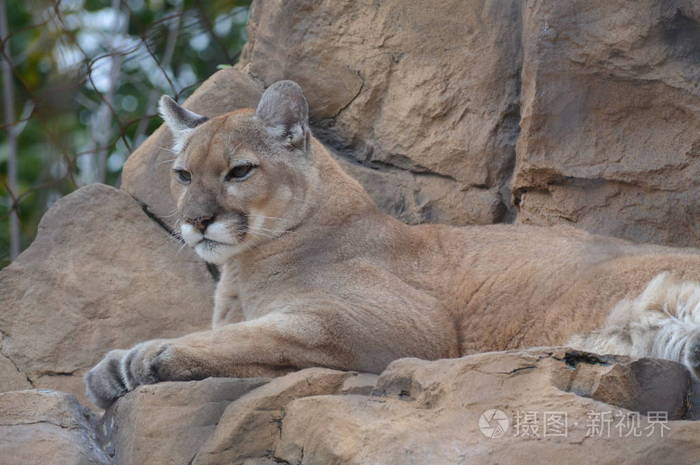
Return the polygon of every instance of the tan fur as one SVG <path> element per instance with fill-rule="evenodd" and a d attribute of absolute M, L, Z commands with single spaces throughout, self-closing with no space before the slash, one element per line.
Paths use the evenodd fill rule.
<path fill-rule="evenodd" d="M 245 110 L 213 118 L 185 135 L 184 148 L 174 165 L 190 170 L 193 180 L 187 187 L 173 180 L 173 191 L 183 222 L 193 216 L 215 214 L 240 241 L 237 245 L 197 251 L 220 266 L 222 274 L 216 293 L 214 329 L 164 341 L 148 341 L 129 351 L 113 351 L 87 375 L 88 391 L 100 405 L 106 405 L 136 385 L 163 380 L 199 379 L 209 376 L 274 376 L 313 365 L 380 373 L 390 361 L 403 357 L 435 359 L 478 352 L 567 343 L 573 336 L 577 346 L 647 356 L 652 350 L 627 344 L 627 336 L 619 343 L 606 344 L 630 325 L 623 315 L 656 275 L 669 271 L 675 282 L 700 281 L 700 255 L 697 250 L 641 245 L 594 235 L 571 228 L 504 225 L 457 227 L 438 225 L 408 226 L 379 211 L 361 186 L 341 169 L 323 146 L 309 135 L 301 148 L 286 145 L 268 132 L 253 111 Z M 260 165 L 250 178 L 228 189 L 222 179 L 232 163 L 241 159 L 253 159 Z M 258 224 L 241 237 L 239 214 Z M 625 298 L 606 327 L 621 330 L 601 330 L 614 307 Z"/>

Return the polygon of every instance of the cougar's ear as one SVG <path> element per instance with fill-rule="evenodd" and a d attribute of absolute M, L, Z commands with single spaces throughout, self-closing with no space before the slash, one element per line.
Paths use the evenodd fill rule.
<path fill-rule="evenodd" d="M 263 94 L 256 110 L 256 115 L 263 124 L 270 135 L 278 139 L 290 148 L 295 148 L 307 151 L 309 133 L 308 122 L 308 104 L 299 85 L 293 81 L 285 80 L 276 82 L 267 89 Z"/>
<path fill-rule="evenodd" d="M 207 117 L 197 114 L 182 107 L 177 102 L 167 95 L 163 95 L 159 102 L 159 113 L 162 118 L 170 129 L 172 133 L 176 147 L 181 144 L 191 130 L 207 121 Z"/>

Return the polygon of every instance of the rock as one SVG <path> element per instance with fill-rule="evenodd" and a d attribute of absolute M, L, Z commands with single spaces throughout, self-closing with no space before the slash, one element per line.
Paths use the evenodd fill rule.
<path fill-rule="evenodd" d="M 9 370 L 7 361 L 20 372 L 0 379 L 0 391 L 26 387 L 27 382 L 36 387 L 54 388 L 70 392 L 83 399 L 82 374 L 110 349 L 127 348 L 138 342 L 156 337 L 173 337 L 210 327 L 214 282 L 203 263 L 166 233 L 164 229 L 146 215 L 141 206 L 126 193 L 104 185 L 89 185 L 58 201 L 43 218 L 35 241 L 18 259 L 0 272 L 0 321 L 1 347 L 0 370 Z"/>
<path fill-rule="evenodd" d="M 606 365 L 564 349 L 539 349 L 519 352 L 478 354 L 462 358 L 431 362 L 409 359 L 394 361 L 380 377 L 372 396 L 318 396 L 296 399 L 287 405 L 279 439 L 274 450 L 274 459 L 281 463 L 328 464 L 400 463 L 433 465 L 467 463 L 471 465 L 539 463 L 578 464 L 582 463 L 657 464 L 695 463 L 700 454 L 700 422 L 661 420 L 652 411 L 646 416 L 561 389 L 560 384 L 572 378 L 589 377 L 594 371 L 601 378 L 618 362 L 612 360 Z M 648 376 L 643 379 L 616 378 L 623 385 L 645 390 L 645 385 L 634 383 L 649 380 Z M 611 418 L 610 433 L 595 430 L 595 419 L 602 419 L 603 429 Z M 678 369 L 673 362 L 657 361 L 671 371 Z M 502 416 L 493 421 L 491 409 L 497 409 Z M 668 405 L 663 399 L 656 407 L 660 411 Z M 494 429 L 499 423 L 506 431 Z"/>
<path fill-rule="evenodd" d="M 192 465 L 206 465 L 252 463 L 246 461 L 269 459 L 275 443 L 279 437 L 282 423 L 285 417 L 286 406 L 293 400 L 298 398 L 335 393 L 342 388 L 345 381 L 352 373 L 319 368 L 311 368 L 278 378 L 246 395 L 229 405 L 224 412 L 215 431 L 196 454 L 192 461 Z"/>
<path fill-rule="evenodd" d="M 455 183 L 443 177 L 419 173 L 412 173 L 406 170 L 389 168 L 375 169 L 337 156 L 344 170 L 361 182 L 379 208 L 385 212 L 409 224 L 417 224 L 427 222 L 438 222 L 454 224 L 464 224 L 464 218 L 468 217 L 470 223 L 486 224 L 493 222 L 493 217 L 501 214 L 502 204 L 489 190 L 472 189 L 464 191 L 455 187 Z"/>
<path fill-rule="evenodd" d="M 219 379 L 143 386 L 118 401 L 106 414 L 101 423 L 102 443 L 114 451 L 115 464 L 269 465 L 282 463 L 311 465 L 407 464 L 485 464 L 557 463 L 690 464 L 700 455 L 700 422 L 692 422 L 691 388 L 686 370 L 678 363 L 662 360 L 596 355 L 559 347 L 480 354 L 454 359 L 431 361 L 404 359 L 393 362 L 380 376 L 313 368 L 276 378 L 259 387 L 260 380 Z M 500 411 L 500 423 L 483 413 Z M 503 431 L 492 428 L 501 423 Z"/>
<path fill-rule="evenodd" d="M 379 376 L 365 373 L 344 372 L 320 368 L 311 368 L 272 380 L 254 379 L 210 378 L 202 381 L 182 382 L 170 382 L 141 386 L 118 401 L 107 410 L 99 425 L 99 442 L 117 465 L 146 464 L 155 465 L 243 463 L 247 465 L 273 463 L 270 453 L 278 439 L 287 404 L 298 398 L 328 394 L 347 395 L 369 395 Z"/>
<path fill-rule="evenodd" d="M 635 3 L 633 8 L 624 0 L 562 2 L 555 0 L 538 0 L 527 4 L 523 14 L 522 129 L 517 145 L 517 158 L 513 186 L 519 208 L 518 221 L 524 223 L 549 224 L 575 224 L 591 231 L 637 240 L 687 246 L 700 244 L 698 221 L 700 210 L 700 116 L 700 19 L 697 3 L 691 0 L 668 1 L 646 0 Z"/>
<path fill-rule="evenodd" d="M 239 64 L 267 86 L 280 79 L 293 79 L 302 85 L 309 100 L 314 133 L 346 159 L 376 171 L 369 176 L 357 176 L 385 209 L 410 222 L 489 223 L 501 221 L 509 214 L 509 195 L 503 195 L 513 164 L 519 117 L 521 1 L 508 0 L 496 2 L 485 0 L 440 0 L 426 10 L 424 2 L 400 0 L 364 3 L 347 1 L 332 2 L 259 0 L 253 4 L 248 25 L 249 39 Z"/>
<path fill-rule="evenodd" d="M 560 389 L 630 410 L 637 411 L 646 414 L 651 411 L 666 411 L 670 420 L 689 418 L 688 399 L 691 394 L 691 376 L 684 366 L 663 360 L 646 358 L 636 359 L 620 356 L 601 356 L 572 350 L 560 352 L 553 357 L 565 362 L 551 382 Z"/>
<path fill-rule="evenodd" d="M 0 391 L 11 391 L 29 389 L 32 387 L 31 383 L 27 378 L 27 377 L 20 372 L 11 360 L 0 353 Z M 0 347 L 2 347 L 2 335 L 0 335 Z"/>
<path fill-rule="evenodd" d="M 209 378 L 203 381 L 181 382 L 169 382 L 143 386 L 125 396 L 108 409 L 100 424 L 101 444 L 119 465 L 160 465 L 189 465 L 204 441 L 213 433 L 225 408 L 233 401 L 255 388 L 265 383 L 265 379 L 245 379 Z"/>
<path fill-rule="evenodd" d="M 175 205 L 170 195 L 171 167 L 170 161 L 175 157 L 171 151 L 172 137 L 169 130 L 163 125 L 130 155 L 123 168 L 121 188 L 146 205 L 151 213 L 155 215 L 171 227 L 175 220 Z M 237 109 L 257 106 L 262 89 L 258 84 L 245 73 L 233 68 L 228 68 L 217 72 L 202 84 L 185 103 L 186 107 L 196 112 L 212 117 Z"/>
<path fill-rule="evenodd" d="M 370 395 L 374 389 L 378 380 L 378 375 L 366 373 L 354 373 L 353 375 L 346 378 L 342 386 L 338 392 L 340 394 L 347 394 Z"/>
<path fill-rule="evenodd" d="M 97 445 L 92 414 L 78 403 L 75 397 L 68 394 L 45 390 L 27 390 L 20 391 L 0 393 L 0 462 L 4 465 L 100 465 L 109 463 L 109 459 Z"/>

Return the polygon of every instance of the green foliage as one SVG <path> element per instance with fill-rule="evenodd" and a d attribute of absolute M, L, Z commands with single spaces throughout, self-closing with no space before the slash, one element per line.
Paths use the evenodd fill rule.
<path fill-rule="evenodd" d="M 215 0 L 206 2 L 191 0 L 124 0 L 117 2 L 102 0 L 8 0 L 7 7 L 16 121 L 19 121 L 18 152 L 17 206 L 21 227 L 21 248 L 27 247 L 35 235 L 39 220 L 50 204 L 83 184 L 96 181 L 117 184 L 123 163 L 130 152 L 161 124 L 155 113 L 157 98 L 165 92 L 181 101 L 205 79 L 221 67 L 235 62 L 246 39 L 245 26 L 250 1 Z M 0 268 L 9 262 L 9 216 L 13 201 L 7 189 L 7 130 L 14 126 L 5 121 L 0 138 Z M 100 159 L 104 160 L 106 169 L 100 170 Z"/>

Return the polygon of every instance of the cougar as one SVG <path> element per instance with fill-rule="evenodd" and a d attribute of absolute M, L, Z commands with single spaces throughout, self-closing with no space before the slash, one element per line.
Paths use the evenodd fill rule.
<path fill-rule="evenodd" d="M 504 225 L 454 227 L 434 224 L 409 226 L 380 211 L 360 184 L 344 172 L 325 147 L 310 134 L 307 102 L 298 84 L 282 80 L 267 88 L 256 109 L 239 110 L 210 119 L 185 109 L 165 95 L 160 102 L 160 113 L 173 134 L 175 158 L 172 168 L 171 190 L 177 205 L 180 237 L 204 259 L 222 270 L 215 294 L 213 328 L 172 339 L 149 340 L 126 350 L 112 350 L 86 374 L 87 393 L 98 406 L 105 407 L 139 385 L 169 380 L 194 380 L 209 377 L 272 377 L 313 366 L 378 373 L 396 358 L 415 357 L 429 360 L 532 346 L 568 344 L 587 351 L 669 358 L 684 363 L 696 377 L 700 371 L 700 251 L 636 244 L 571 228 Z"/>

